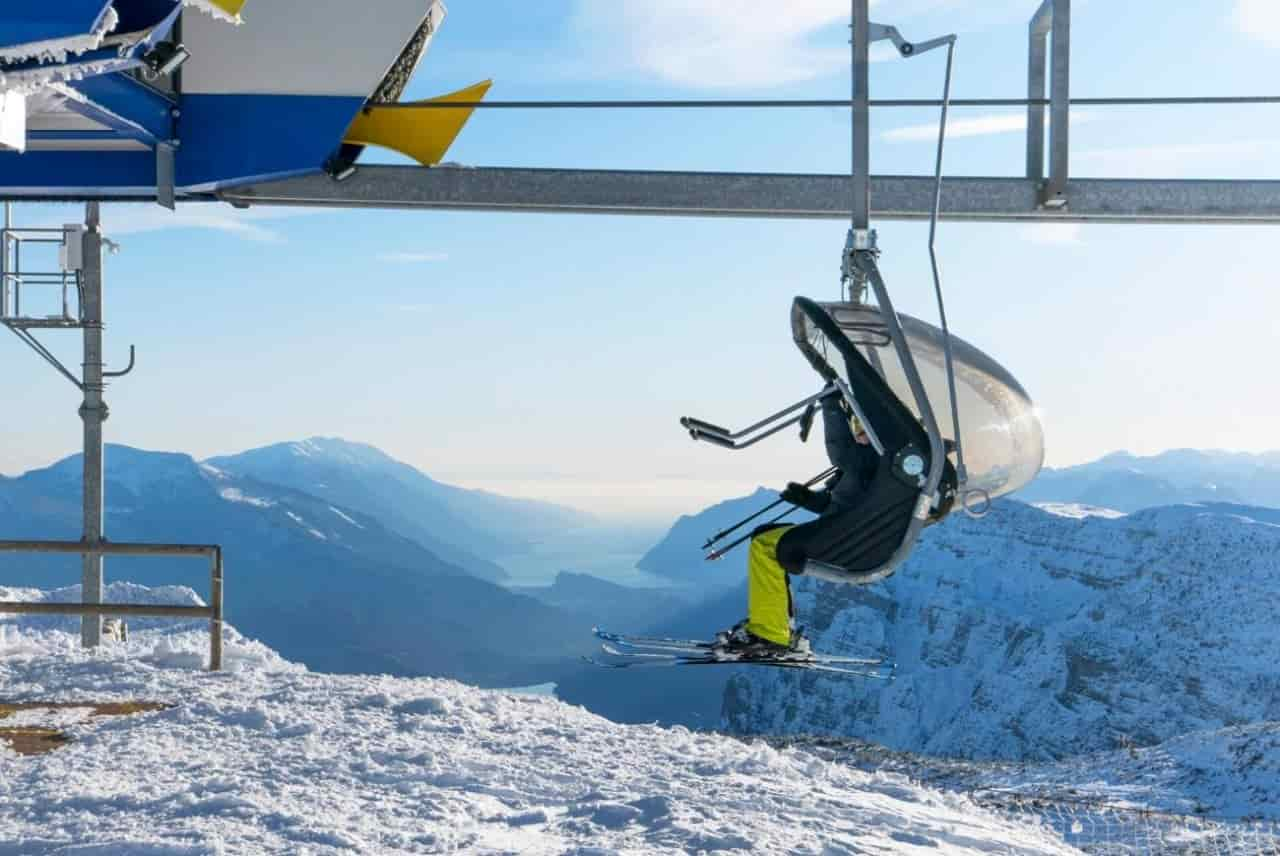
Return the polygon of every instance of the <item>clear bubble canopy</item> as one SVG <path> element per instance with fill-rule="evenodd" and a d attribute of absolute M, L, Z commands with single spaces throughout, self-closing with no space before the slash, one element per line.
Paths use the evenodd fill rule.
<path fill-rule="evenodd" d="M 957 486 L 961 496 L 975 491 L 993 498 L 1013 492 L 1031 481 L 1042 467 L 1044 454 L 1043 430 L 1035 407 L 1027 392 L 1006 369 L 982 351 L 952 334 L 950 338 L 956 386 L 956 403 L 959 414 L 959 440 L 965 464 L 964 480 Z M 849 375 L 841 349 L 855 347 L 882 377 L 896 396 L 919 420 L 922 414 L 879 307 L 850 303 L 819 303 L 845 337 L 843 342 L 833 341 L 797 303 L 792 310 L 793 337 L 808 359 L 820 358 L 848 384 Z M 924 321 L 899 313 L 902 330 L 942 437 L 956 440 L 955 418 L 948 385 L 944 334 L 940 329 Z"/>

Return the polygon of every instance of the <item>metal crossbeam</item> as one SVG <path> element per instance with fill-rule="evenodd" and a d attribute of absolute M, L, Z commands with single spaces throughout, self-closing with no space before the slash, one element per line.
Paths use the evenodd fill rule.
<path fill-rule="evenodd" d="M 237 206 L 266 205 L 347 208 L 378 208 L 790 218 L 847 219 L 853 187 L 849 175 L 830 175 L 566 170 L 550 169 L 366 166 L 342 183 L 321 175 L 259 184 L 221 192 L 220 198 Z M 941 216 L 947 220 L 1127 223 L 1280 223 L 1280 180 L 1155 180 L 1070 178 L 1066 184 L 1068 207 L 1056 210 L 1042 209 L 1037 180 L 1013 177 L 951 177 L 942 183 Z M 871 201 L 875 218 L 903 220 L 928 219 L 933 202 L 934 180 L 929 176 L 872 176 Z"/>

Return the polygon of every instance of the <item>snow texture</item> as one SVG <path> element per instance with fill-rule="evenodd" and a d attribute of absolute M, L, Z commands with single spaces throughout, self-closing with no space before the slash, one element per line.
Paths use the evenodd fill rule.
<path fill-rule="evenodd" d="M 1005 819 L 962 796 L 919 786 L 902 775 L 866 772 L 824 760 L 805 749 L 783 749 L 685 730 L 616 724 L 550 698 L 479 690 L 447 680 L 313 674 L 227 628 L 224 673 L 204 672 L 208 634 L 192 626 L 134 632 L 129 641 L 85 652 L 68 618 L 55 627 L 16 620 L 0 620 L 0 680 L 6 701 L 166 701 L 173 709 L 130 716 L 89 718 L 67 710 L 50 719 L 74 740 L 49 754 L 22 757 L 0 747 L 0 854 L 111 853 L 418 853 L 625 854 L 718 852 L 811 853 L 1065 854 L 1075 852 L 1044 826 Z M 6 590 L 0 597 L 43 597 L 42 592 Z M 44 724 L 26 713 L 26 725 Z"/>
<path fill-rule="evenodd" d="M 115 29 L 119 21 L 119 16 L 114 8 L 109 7 L 96 26 L 91 32 L 77 36 L 9 46 L 0 49 L 0 62 L 13 64 L 34 60 L 44 63 L 60 64 L 67 62 L 69 56 L 81 54 L 98 48 L 107 34 Z"/>

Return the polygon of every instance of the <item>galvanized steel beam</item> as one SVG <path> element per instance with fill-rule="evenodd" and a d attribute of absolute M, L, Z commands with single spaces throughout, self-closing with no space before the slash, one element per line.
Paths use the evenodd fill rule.
<path fill-rule="evenodd" d="M 848 219 L 853 180 L 846 175 L 609 171 L 497 168 L 366 166 L 342 183 L 321 175 L 271 182 L 223 191 L 219 197 L 237 206 L 266 205 L 344 208 L 370 208 L 788 218 Z M 1280 180 L 1198 180 L 1068 179 L 1066 190 L 1070 205 L 1059 210 L 1043 210 L 1037 180 L 1013 177 L 952 177 L 943 181 L 940 216 L 947 220 L 978 221 L 1155 223 L 1280 223 Z M 933 205 L 934 179 L 930 176 L 872 176 L 872 215 L 878 219 L 927 220 Z"/>
<path fill-rule="evenodd" d="M 83 344 L 83 401 L 79 411 L 83 424 L 83 539 L 87 548 L 97 546 L 104 538 L 104 448 L 103 425 L 109 411 L 104 399 L 103 330 L 103 265 L 99 202 L 88 202 L 86 206 L 86 228 L 82 240 L 83 266 L 81 271 Z M 82 560 L 82 603 L 101 604 L 103 587 L 103 555 L 85 551 Z M 100 614 L 83 616 L 81 629 L 82 645 L 87 648 L 99 646 L 101 639 Z"/>

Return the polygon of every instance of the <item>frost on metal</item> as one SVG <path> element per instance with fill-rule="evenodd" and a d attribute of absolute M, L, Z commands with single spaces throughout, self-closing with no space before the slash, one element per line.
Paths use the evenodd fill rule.
<path fill-rule="evenodd" d="M 41 67 L 0 75 L 0 92 L 15 92 L 31 95 L 51 85 L 66 83 L 122 70 L 135 65 L 136 61 L 111 58 L 93 62 Z"/>
<path fill-rule="evenodd" d="M 0 90 L 0 151 L 25 151 L 26 143 L 26 117 L 27 107 L 25 94 Z"/>
<path fill-rule="evenodd" d="M 241 17 L 237 14 L 233 16 L 210 0 L 184 0 L 184 5 L 188 7 L 193 7 L 211 16 L 216 19 L 228 22 L 235 25 L 239 25 L 243 22 Z"/>
<path fill-rule="evenodd" d="M 66 38 L 27 43 L 0 49 L 0 62 L 13 63 L 36 60 L 42 63 L 66 63 L 69 56 L 76 55 L 99 48 L 105 36 L 116 28 L 119 22 L 119 17 L 114 7 L 109 7 L 95 28 L 88 34 Z"/>

